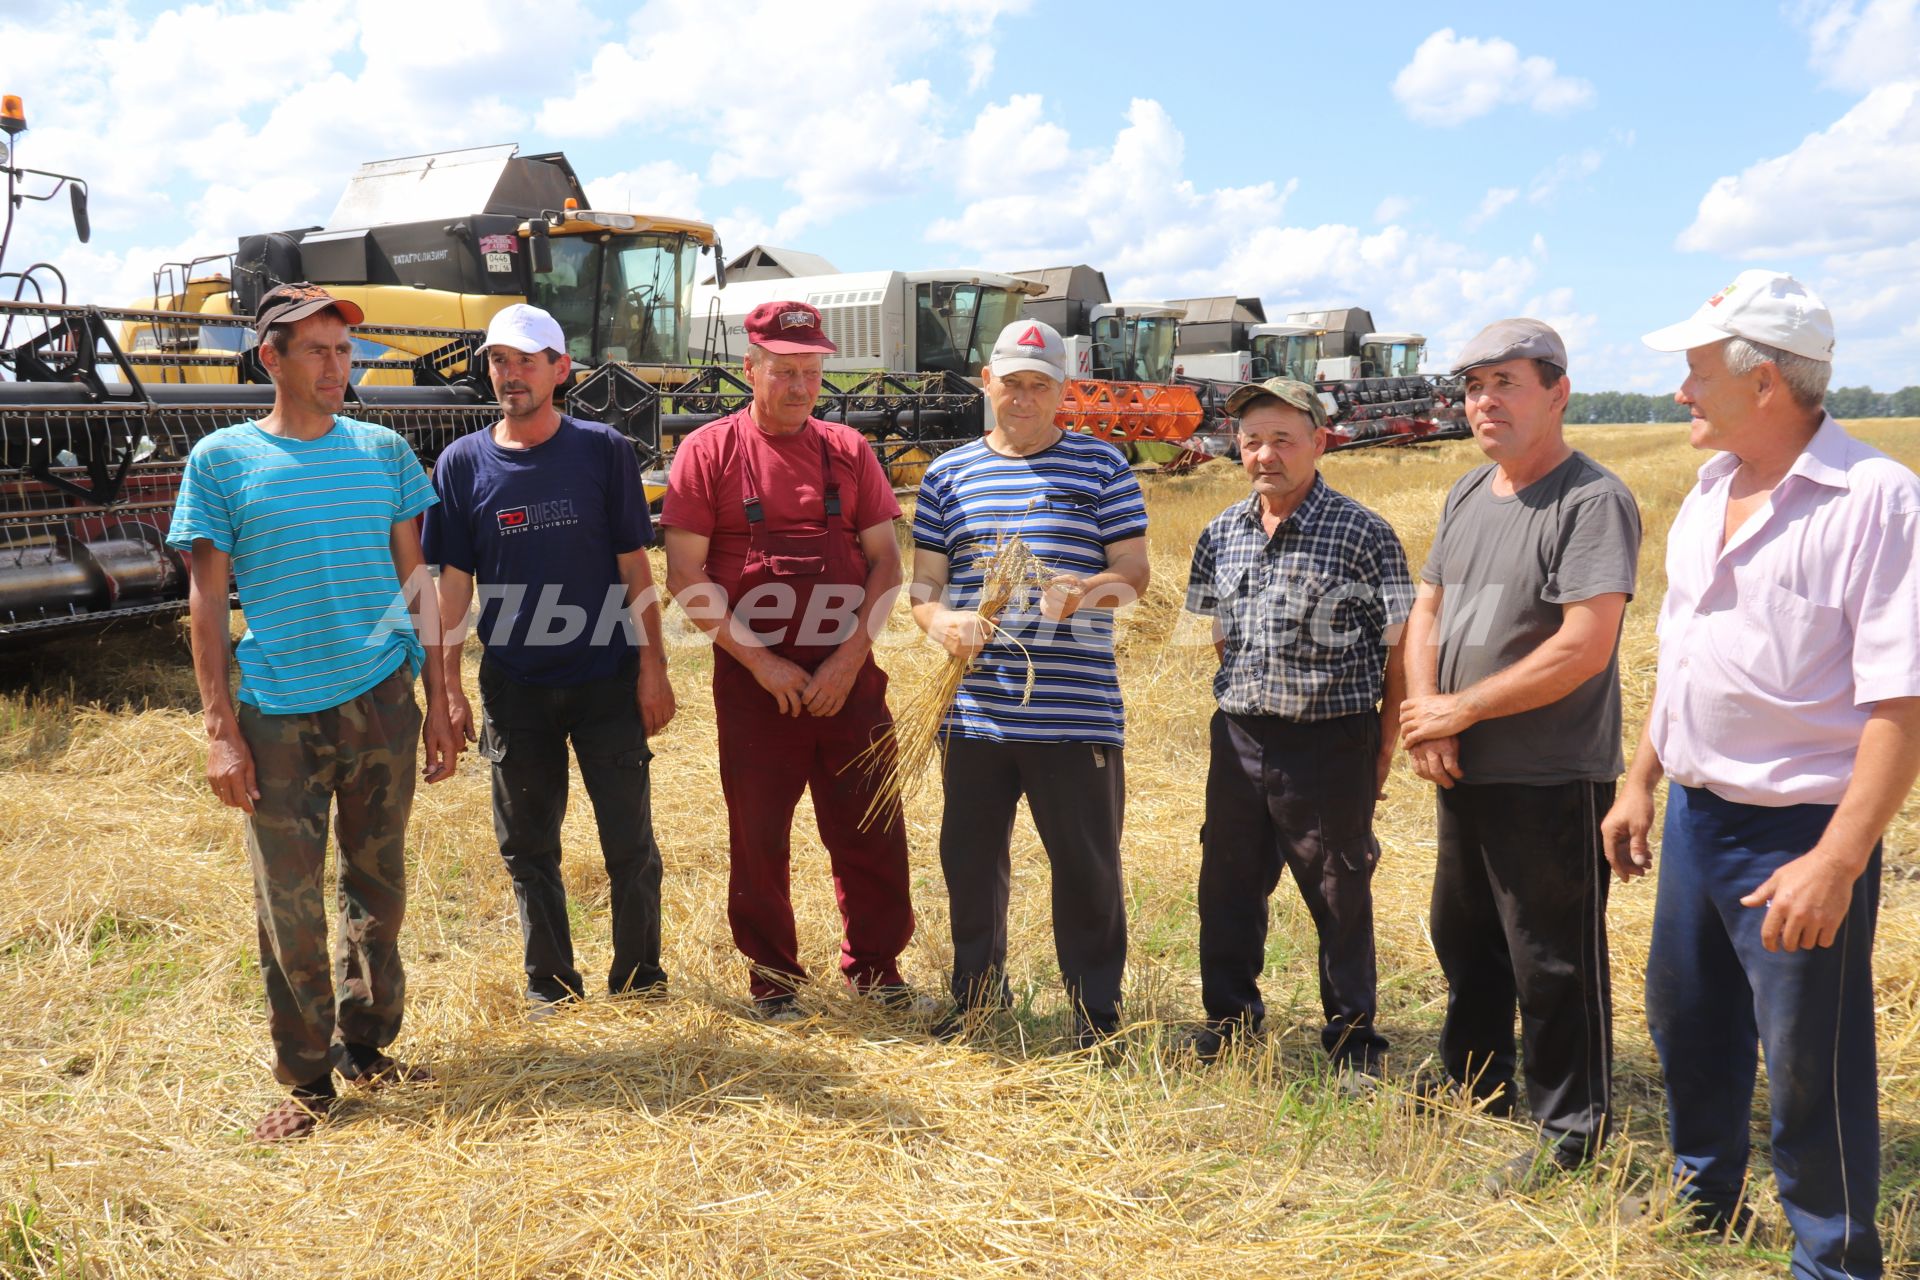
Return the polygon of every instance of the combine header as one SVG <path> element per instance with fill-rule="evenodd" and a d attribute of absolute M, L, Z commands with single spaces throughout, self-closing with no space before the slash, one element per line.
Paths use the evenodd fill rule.
<path fill-rule="evenodd" d="M 157 273 L 155 306 L 121 309 L 65 305 L 63 278 L 45 263 L 11 275 L 0 309 L 0 647 L 118 620 L 169 614 L 186 608 L 186 564 L 164 541 L 186 458 L 194 444 L 212 430 L 267 412 L 274 394 L 253 348 L 252 307 L 273 284 L 309 277 L 360 303 L 370 322 L 355 329 L 354 373 L 344 413 L 394 428 L 428 467 L 454 438 L 493 423 L 501 414 L 477 351 L 486 319 L 505 304 L 530 298 L 558 316 L 583 374 L 568 395 L 569 410 L 606 422 L 629 436 L 645 467 L 665 467 L 680 436 L 747 403 L 751 389 L 731 370 L 686 364 L 692 270 L 711 227 L 590 210 L 565 158 L 489 149 L 364 166 L 334 218 L 384 217 L 416 197 L 438 217 L 245 237 L 227 274 L 194 275 L 195 263 Z M 978 437 L 984 428 L 983 396 L 961 377 L 939 372 L 857 376 L 824 393 L 815 413 L 862 430 L 885 463 L 901 464 Z M 29 177 L 74 185 L 76 226 L 85 240 L 84 183 L 19 167 L 0 152 L 7 183 L 7 230 L 20 200 L 49 198 L 19 190 Z M 171 275 L 178 287 L 162 293 L 157 283 Z"/>
<path fill-rule="evenodd" d="M 1190 442 L 1209 417 L 1195 388 L 1177 383 L 1173 373 L 1176 328 L 1184 309 L 1161 302 L 1112 303 L 1104 274 L 1085 264 L 1014 272 L 1019 277 L 1040 284 L 1045 291 L 1027 300 L 1025 316 L 1050 324 L 1066 341 L 1070 377 L 1056 421 L 1062 428 L 1090 432 L 1116 445 L 1136 460 L 1177 467 L 1210 455 L 1191 451 Z"/>

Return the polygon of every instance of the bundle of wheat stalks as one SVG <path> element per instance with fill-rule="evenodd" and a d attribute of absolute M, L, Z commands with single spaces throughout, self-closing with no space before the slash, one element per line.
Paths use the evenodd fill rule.
<path fill-rule="evenodd" d="M 949 655 L 935 677 L 893 700 L 893 725 L 852 762 L 872 779 L 875 791 L 861 823 L 863 829 L 890 822 L 903 813 L 905 802 L 924 782 L 944 744 L 941 728 L 962 681 L 977 659 Z M 1054 575 L 1017 533 L 1001 535 L 978 552 L 974 559 L 984 573 L 980 597 L 974 608 L 992 634 L 995 619 L 1011 605 L 1031 605 Z M 1026 665 L 1022 703 L 1031 695 L 1035 674 L 1031 660 L 1016 643 Z"/>

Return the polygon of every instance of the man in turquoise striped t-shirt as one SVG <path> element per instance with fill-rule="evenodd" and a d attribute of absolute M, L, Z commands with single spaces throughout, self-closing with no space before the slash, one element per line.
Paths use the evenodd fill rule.
<path fill-rule="evenodd" d="M 190 603 L 194 661 L 210 743 L 207 778 L 218 799 L 245 812 L 277 1078 L 293 1090 L 253 1130 L 260 1141 L 308 1134 L 334 1100 L 333 1070 L 361 1086 L 430 1077 L 385 1055 L 400 1026 L 405 983 L 396 941 L 405 906 L 403 849 L 422 719 L 411 687 L 426 658 L 426 781 L 451 777 L 460 744 L 450 727 L 443 687 L 437 600 L 424 574 L 416 517 L 437 499 L 412 449 L 391 430 L 339 416 L 352 370 L 350 326 L 364 318 L 359 307 L 305 284 L 276 287 L 262 299 L 257 316 L 261 361 L 276 386 L 270 414 L 216 431 L 196 445 L 188 461 L 167 540 L 191 555 Z M 340 931 L 330 964 L 322 883 L 330 812 L 338 807 Z M 229 688 L 229 581 L 239 592 L 248 627 L 234 652 L 240 670 L 236 705 Z"/>
<path fill-rule="evenodd" d="M 945 811 L 939 840 L 954 947 L 954 1013 L 935 1030 L 943 1036 L 963 1030 L 967 1016 L 1011 1000 L 1005 976 L 1011 829 L 1023 794 L 1052 867 L 1053 934 L 1079 1043 L 1086 1047 L 1117 1029 L 1126 950 L 1126 925 L 1119 845 L 1124 807 L 1123 710 L 1115 661 L 1111 611 L 1145 591 L 1149 574 L 1144 496 L 1124 457 L 1109 443 L 1056 426 L 1068 368 L 1063 340 L 1048 324 L 1020 320 L 1004 329 L 983 372 L 995 426 L 982 440 L 939 456 L 927 471 L 915 505 L 913 607 L 916 622 L 951 654 L 972 660 L 943 726 Z M 1016 533 L 1049 569 L 1052 580 L 1037 600 L 1014 600 L 989 629 L 976 609 L 983 588 L 983 553 Z"/>

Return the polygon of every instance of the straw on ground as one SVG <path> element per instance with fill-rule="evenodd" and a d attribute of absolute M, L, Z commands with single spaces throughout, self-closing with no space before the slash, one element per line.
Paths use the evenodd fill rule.
<path fill-rule="evenodd" d="M 1046 862 L 1024 818 L 1016 829 L 1009 947 L 1018 1007 L 1010 1033 L 981 1047 L 952 1046 L 833 987 L 839 920 L 807 811 L 797 820 L 794 880 L 803 956 L 822 978 L 801 997 L 809 1021 L 771 1028 L 746 1019 L 745 974 L 725 924 L 727 869 L 705 651 L 684 638 L 671 657 L 683 711 L 654 747 L 658 830 L 667 865 L 664 936 L 674 996 L 662 1003 L 589 1002 L 537 1026 L 521 1014 L 518 923 L 490 828 L 485 771 L 468 756 L 457 779 L 421 792 L 411 830 L 408 1019 L 397 1051 L 435 1061 L 443 1086 L 353 1097 L 304 1145 L 262 1151 L 244 1137 L 272 1100 L 247 872 L 236 819 L 207 794 L 196 694 L 180 630 L 75 642 L 0 668 L 0 1275 L 260 1277 L 989 1276 L 1709 1277 L 1782 1275 L 1784 1254 L 1756 1127 L 1757 1193 L 1771 1224 L 1753 1244 L 1696 1242 L 1616 1215 L 1617 1191 L 1662 1169 L 1661 1098 L 1640 995 L 1653 888 L 1616 886 L 1611 907 L 1621 1139 L 1594 1171 L 1518 1200 L 1485 1200 L 1478 1177 L 1526 1141 L 1522 1128 L 1475 1114 L 1416 1115 L 1402 1092 L 1349 1100 L 1322 1081 L 1312 927 L 1289 884 L 1276 893 L 1265 984 L 1274 1033 L 1264 1047 L 1202 1073 L 1168 1049 L 1172 1023 L 1198 1014 L 1193 900 L 1213 656 L 1205 628 L 1180 610 L 1188 556 L 1199 527 L 1245 489 L 1239 474 L 1215 464 L 1194 476 L 1148 480 L 1154 586 L 1118 626 L 1128 726 L 1129 1035 L 1116 1061 L 1057 1055 L 1066 1027 L 1052 952 Z M 1881 1218 L 1892 1260 L 1916 1265 L 1920 1123 L 1920 859 L 1911 804 L 1889 832 L 1876 964 L 1886 1179 Z M 1377 903 L 1383 1018 L 1403 1069 L 1431 1052 L 1444 994 L 1424 930 L 1433 856 L 1431 793 L 1399 765 L 1381 811 Z M 1623 645 L 1628 733 L 1637 734 L 1650 689 L 1665 530 L 1698 465 L 1677 428 L 1579 429 L 1575 441 L 1622 475 L 1640 498 L 1649 535 Z M 1328 479 L 1387 515 L 1419 564 L 1446 488 L 1479 454 L 1467 443 L 1327 459 Z M 934 802 L 907 807 L 919 931 L 902 967 L 916 984 L 937 989 L 949 958 Z M 605 971 L 608 899 L 590 816 L 578 786 L 564 835 L 582 971 Z M 901 609 L 878 655 L 901 689 L 932 678 L 947 655 L 926 642 Z M 1911 464 L 1920 460 L 1920 425 L 1893 422 L 1861 431 Z"/>

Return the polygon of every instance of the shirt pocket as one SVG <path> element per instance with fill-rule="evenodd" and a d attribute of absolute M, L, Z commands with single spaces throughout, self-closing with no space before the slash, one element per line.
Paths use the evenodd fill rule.
<path fill-rule="evenodd" d="M 1842 609 L 1819 604 L 1771 582 L 1751 581 L 1741 584 L 1739 603 L 1728 619 L 1737 629 L 1729 649 L 1748 678 L 1763 691 L 1795 701 L 1820 677 L 1820 669 L 1829 664 L 1840 645 L 1846 624 Z"/>

